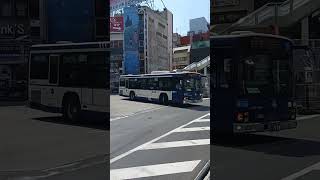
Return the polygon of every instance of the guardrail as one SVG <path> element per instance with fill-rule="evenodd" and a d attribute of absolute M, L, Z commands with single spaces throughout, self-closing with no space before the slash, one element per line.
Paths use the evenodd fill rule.
<path fill-rule="evenodd" d="M 202 60 L 198 62 L 195 62 L 189 65 L 182 70 L 201 70 L 208 66 L 210 66 L 210 56 L 207 57 Z"/>

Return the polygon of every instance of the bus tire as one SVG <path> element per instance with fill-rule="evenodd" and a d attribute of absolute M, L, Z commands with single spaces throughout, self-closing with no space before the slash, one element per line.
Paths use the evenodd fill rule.
<path fill-rule="evenodd" d="M 168 104 L 168 96 L 165 94 L 161 94 L 159 98 L 160 104 L 165 105 L 167 106 Z"/>
<path fill-rule="evenodd" d="M 131 101 L 135 100 L 135 94 L 132 90 L 129 95 Z"/>
<path fill-rule="evenodd" d="M 79 120 L 80 116 L 81 109 L 80 102 L 78 97 L 74 95 L 72 95 L 65 98 L 63 105 L 63 119 L 72 122 L 77 122 Z"/>

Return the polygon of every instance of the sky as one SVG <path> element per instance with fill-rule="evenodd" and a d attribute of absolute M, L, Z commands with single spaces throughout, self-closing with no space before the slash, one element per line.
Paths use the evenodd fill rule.
<path fill-rule="evenodd" d="M 205 17 L 208 22 L 210 22 L 210 0 L 163 0 L 164 3 L 168 10 L 170 10 L 173 14 L 173 21 L 174 26 L 173 28 L 173 32 L 176 32 L 182 35 L 186 35 L 189 30 L 189 20 L 194 18 Z M 156 9 L 162 10 L 164 7 L 161 1 L 162 0 L 154 0 L 155 5 Z"/>

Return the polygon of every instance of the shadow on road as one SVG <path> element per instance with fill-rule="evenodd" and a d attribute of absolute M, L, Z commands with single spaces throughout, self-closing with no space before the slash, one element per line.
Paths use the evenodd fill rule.
<path fill-rule="evenodd" d="M 267 135 L 249 134 L 244 134 L 236 137 L 220 138 L 213 140 L 213 145 L 218 146 L 229 147 L 238 149 L 251 151 L 258 152 L 262 152 L 266 154 L 285 156 L 294 157 L 300 157 L 313 156 L 320 155 L 320 141 L 314 141 L 302 139 L 289 138 L 272 136 Z"/>
<path fill-rule="evenodd" d="M 183 104 L 185 105 L 173 104 L 172 103 L 165 107 L 171 107 L 187 109 L 198 111 L 210 111 L 210 106 L 206 106 L 197 104 Z M 141 103 L 146 103 L 151 104 L 149 103 L 155 104 L 159 104 L 160 106 L 160 103 L 155 101 L 150 101 L 143 99 L 137 99 L 139 100 L 135 100 L 131 102 L 136 102 L 134 101 Z M 123 98 L 120 100 L 128 101 L 132 101 L 129 98 Z"/>
<path fill-rule="evenodd" d="M 27 101 L 15 101 L 1 100 L 0 98 L 0 107 L 16 106 L 23 106 L 27 105 Z"/>
<path fill-rule="evenodd" d="M 68 122 L 64 120 L 63 119 L 61 116 L 55 116 L 53 117 L 47 117 L 33 118 L 33 120 L 37 120 L 39 121 L 53 123 L 66 125 L 73 126 L 84 127 L 93 129 L 104 130 L 110 130 L 110 125 L 109 121 L 103 120 L 92 119 L 88 120 L 83 119 L 80 121 L 76 123 Z"/>

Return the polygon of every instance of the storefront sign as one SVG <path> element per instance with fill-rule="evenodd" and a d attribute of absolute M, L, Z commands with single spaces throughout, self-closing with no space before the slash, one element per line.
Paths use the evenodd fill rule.
<path fill-rule="evenodd" d="M 0 37 L 13 37 L 17 35 L 24 35 L 25 33 L 25 25 L 23 24 L 0 24 Z"/>

